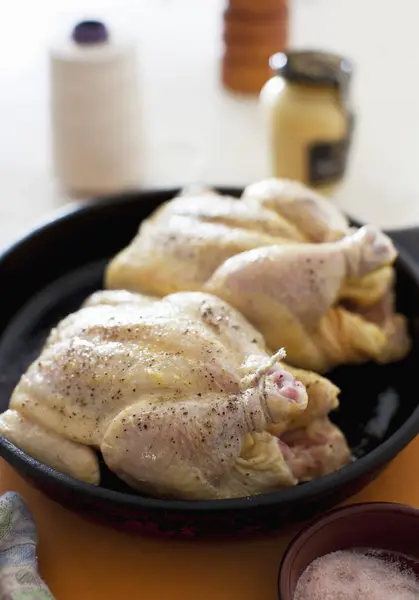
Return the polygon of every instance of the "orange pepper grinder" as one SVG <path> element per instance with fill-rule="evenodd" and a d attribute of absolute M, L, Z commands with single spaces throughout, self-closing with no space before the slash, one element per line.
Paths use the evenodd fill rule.
<path fill-rule="evenodd" d="M 286 50 L 288 41 L 289 0 L 228 0 L 227 5 L 223 13 L 223 37 L 224 49 L 221 66 L 221 78 L 224 87 L 231 91 L 246 94 L 258 94 L 265 83 L 271 76 L 269 65 L 269 57 L 277 52 Z"/>

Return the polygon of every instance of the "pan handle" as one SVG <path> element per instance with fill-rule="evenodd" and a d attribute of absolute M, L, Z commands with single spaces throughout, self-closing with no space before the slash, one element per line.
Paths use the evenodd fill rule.
<path fill-rule="evenodd" d="M 409 255 L 412 260 L 416 263 L 419 269 L 419 227 L 414 227 L 410 228 L 394 230 L 387 230 L 386 232 L 392 239 L 399 248 Z"/>

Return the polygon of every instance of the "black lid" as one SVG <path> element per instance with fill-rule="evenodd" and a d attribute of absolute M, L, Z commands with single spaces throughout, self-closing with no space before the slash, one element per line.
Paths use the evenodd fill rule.
<path fill-rule="evenodd" d="M 72 37 L 75 42 L 79 44 L 95 44 L 107 42 L 109 37 L 109 34 L 105 24 L 100 21 L 94 20 L 86 20 L 78 23 L 74 28 L 72 33 Z"/>
<path fill-rule="evenodd" d="M 298 51 L 280 52 L 271 56 L 269 63 L 272 70 L 282 77 L 289 81 L 304 83 L 310 85 L 328 85 L 342 88 L 346 88 L 352 75 L 353 69 L 352 63 L 347 59 L 339 55 L 322 51 L 306 50 L 304 51 Z"/>

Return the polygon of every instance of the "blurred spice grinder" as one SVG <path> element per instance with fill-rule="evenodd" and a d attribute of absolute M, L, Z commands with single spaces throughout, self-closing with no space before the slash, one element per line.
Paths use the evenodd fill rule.
<path fill-rule="evenodd" d="M 271 76 L 269 65 L 269 57 L 276 52 L 285 50 L 288 42 L 288 27 L 289 23 L 288 6 L 288 0 L 229 0 L 223 15 L 223 34 L 224 50 L 221 66 L 221 76 L 224 87 L 233 92 L 257 95 Z"/>

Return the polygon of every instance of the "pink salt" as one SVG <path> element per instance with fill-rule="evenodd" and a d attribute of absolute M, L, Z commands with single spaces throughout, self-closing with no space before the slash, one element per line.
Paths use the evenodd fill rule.
<path fill-rule="evenodd" d="M 339 551 L 328 554 L 317 559 L 310 564 L 299 578 L 293 600 L 419 600 L 419 581 L 414 572 L 407 566 L 408 562 L 404 557 L 389 554 L 379 550 L 369 550 L 357 549 Z"/>

